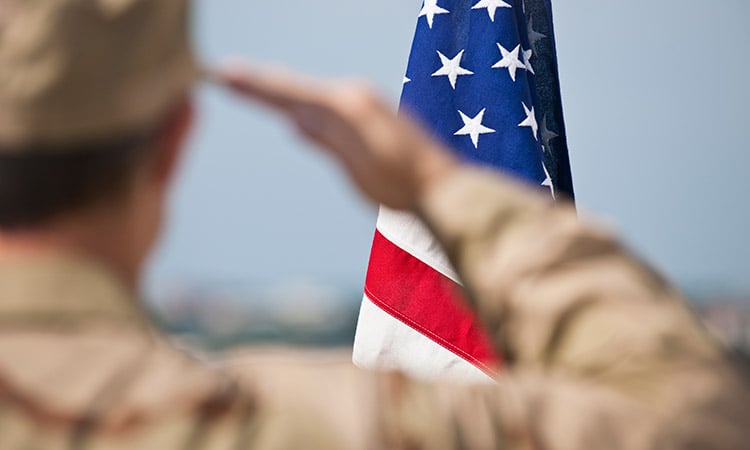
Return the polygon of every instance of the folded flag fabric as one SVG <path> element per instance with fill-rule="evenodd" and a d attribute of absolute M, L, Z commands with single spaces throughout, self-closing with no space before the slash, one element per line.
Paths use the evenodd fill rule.
<path fill-rule="evenodd" d="M 403 88 L 401 109 L 415 118 L 463 159 L 502 171 L 547 191 L 551 196 L 574 198 L 562 111 L 550 0 L 423 0 Z M 396 369 L 420 378 L 489 381 L 501 366 L 502 355 L 496 354 L 482 327 L 464 304 L 459 279 L 437 242 L 418 218 L 410 214 L 382 208 L 378 219 L 355 341 L 353 359 L 356 365 L 370 369 Z"/>

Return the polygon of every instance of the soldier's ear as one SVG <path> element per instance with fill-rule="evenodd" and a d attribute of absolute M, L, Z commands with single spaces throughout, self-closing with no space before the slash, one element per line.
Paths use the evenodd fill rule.
<path fill-rule="evenodd" d="M 170 183 L 179 164 L 185 147 L 185 143 L 191 130 L 194 116 L 194 108 L 192 99 L 188 97 L 175 110 L 169 118 L 157 139 L 156 145 L 158 145 L 156 159 L 153 166 L 153 174 L 157 183 L 166 185 Z"/>

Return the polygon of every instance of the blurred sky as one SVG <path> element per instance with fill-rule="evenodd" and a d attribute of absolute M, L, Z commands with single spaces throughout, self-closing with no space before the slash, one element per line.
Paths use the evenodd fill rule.
<path fill-rule="evenodd" d="M 750 292 L 750 206 L 745 198 L 750 192 L 749 162 L 750 104 L 750 4 L 745 0 L 674 0 L 646 1 L 558 0 L 554 3 L 564 107 L 578 204 L 584 213 L 599 216 L 621 233 L 634 248 L 680 284 Z M 147 274 L 147 291 L 153 297 L 174 286 L 215 284 L 268 285 L 307 280 L 356 289 L 363 283 L 376 214 L 375 208 L 363 202 L 333 164 L 296 138 L 277 118 L 236 101 L 213 88 L 202 88 L 197 97 L 199 116 L 192 144 L 174 193 L 167 232 Z M 371 78 L 395 108 L 421 0 L 253 2 L 218 0 L 195 2 L 195 41 L 203 60 L 213 63 L 233 57 L 280 63 L 317 74 Z"/>

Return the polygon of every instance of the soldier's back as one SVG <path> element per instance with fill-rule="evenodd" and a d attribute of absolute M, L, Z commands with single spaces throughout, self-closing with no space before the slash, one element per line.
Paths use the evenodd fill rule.
<path fill-rule="evenodd" d="M 268 364 L 263 370 L 250 368 L 243 377 L 231 376 L 224 371 L 210 366 L 177 349 L 164 338 L 153 332 L 138 305 L 116 281 L 105 272 L 86 264 L 68 261 L 47 261 L 23 265 L 0 265 L 0 445 L 0 449 L 186 449 L 291 448 L 298 444 L 315 448 L 339 448 L 341 436 L 327 435 L 319 424 L 323 417 L 300 417 L 291 395 L 283 395 L 274 378 L 293 393 L 295 384 L 288 379 L 294 368 Z M 262 373 L 275 370 L 277 376 Z M 324 372 L 334 375 L 327 367 Z"/>

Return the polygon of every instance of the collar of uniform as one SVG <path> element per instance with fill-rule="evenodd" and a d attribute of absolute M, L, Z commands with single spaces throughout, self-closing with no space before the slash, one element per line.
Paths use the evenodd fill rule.
<path fill-rule="evenodd" d="M 49 257 L 9 263 L 0 263 L 0 327 L 36 325 L 47 326 L 65 326 L 85 324 L 93 324 L 101 322 L 141 325 L 147 325 L 146 316 L 130 290 L 112 273 L 100 265 L 78 258 Z"/>

